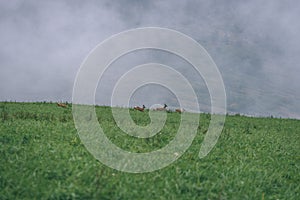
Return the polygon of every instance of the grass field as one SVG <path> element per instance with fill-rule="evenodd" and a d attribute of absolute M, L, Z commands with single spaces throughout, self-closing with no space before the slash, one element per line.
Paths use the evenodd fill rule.
<path fill-rule="evenodd" d="M 206 158 L 199 160 L 198 155 L 199 149 L 208 127 L 210 115 L 206 114 L 200 114 L 200 124 L 197 135 L 188 151 L 175 162 L 167 167 L 151 173 L 133 174 L 118 171 L 110 168 L 97 161 L 85 148 L 78 136 L 73 122 L 71 105 L 66 109 L 50 103 L 19 103 L 1 102 L 0 110 L 0 199 L 296 199 L 300 199 L 300 120 L 268 118 L 253 118 L 241 116 L 227 116 L 225 126 L 216 146 Z M 153 151 L 167 144 L 173 137 L 177 130 L 180 117 L 179 113 L 168 113 L 167 123 L 159 135 L 146 139 L 136 139 L 121 132 L 115 124 L 109 107 L 97 107 L 96 111 L 100 123 L 108 137 L 117 145 L 126 150 L 137 152 Z M 139 124 L 144 125 L 150 122 L 147 112 L 143 113 L 131 110 L 132 118 Z"/>

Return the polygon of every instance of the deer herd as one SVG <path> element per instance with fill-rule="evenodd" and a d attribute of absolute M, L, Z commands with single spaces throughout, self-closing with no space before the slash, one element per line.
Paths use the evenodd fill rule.
<path fill-rule="evenodd" d="M 153 110 L 158 111 L 173 111 L 166 108 L 168 107 L 167 105 L 167 103 L 166 105 L 165 103 L 163 107 L 160 107 Z M 138 110 L 139 111 L 144 112 L 145 108 L 146 108 L 144 104 L 142 107 L 136 106 L 135 105 L 134 110 Z M 66 108 L 68 107 L 67 104 L 61 103 L 57 103 L 58 108 L 59 107 Z M 181 113 L 185 111 L 183 108 L 179 108 L 174 110 L 176 111 L 174 112 Z"/>
<path fill-rule="evenodd" d="M 172 110 L 166 108 L 168 107 L 167 104 L 163 104 L 165 105 L 162 107 L 160 107 L 153 110 L 158 111 L 168 111 L 172 112 Z M 144 104 L 143 107 L 135 106 L 134 109 L 139 111 L 143 112 L 146 107 L 145 106 Z M 181 113 L 185 111 L 183 108 L 179 108 L 174 110 L 176 111 L 174 112 Z"/>

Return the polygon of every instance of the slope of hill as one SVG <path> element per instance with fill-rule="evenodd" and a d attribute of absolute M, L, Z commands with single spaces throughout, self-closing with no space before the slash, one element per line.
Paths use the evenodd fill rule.
<path fill-rule="evenodd" d="M 188 151 L 174 163 L 163 169 L 151 173 L 133 174 L 121 172 L 110 168 L 97 161 L 86 149 L 79 139 L 72 119 L 71 104 L 66 109 L 51 103 L 10 103 L 0 102 L 0 199 L 150 199 L 278 199 L 300 199 L 300 177 L 299 173 L 300 161 L 299 153 L 300 149 L 300 121 L 292 119 L 262 118 L 253 118 L 242 116 L 227 116 L 225 126 L 216 146 L 206 158 L 199 160 L 198 152 L 209 123 L 210 115 L 206 114 L 200 114 L 200 124 L 197 135 Z M 96 107 L 98 119 L 108 138 L 123 149 L 134 152 L 143 152 L 156 150 L 170 142 L 177 130 L 181 114 L 168 112 L 166 124 L 160 133 L 150 138 L 142 139 L 137 139 L 123 133 L 116 125 L 112 117 L 110 107 Z M 130 112 L 133 119 L 137 124 L 144 125 L 149 123 L 149 117 L 147 112 L 142 113 L 131 109 Z"/>

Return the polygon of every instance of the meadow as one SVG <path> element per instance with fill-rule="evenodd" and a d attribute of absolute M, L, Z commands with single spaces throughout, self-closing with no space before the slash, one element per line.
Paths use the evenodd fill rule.
<path fill-rule="evenodd" d="M 26 103 L 0 102 L 0 199 L 165 199 L 300 199 L 300 120 L 290 119 L 245 117 L 239 115 L 227 116 L 223 131 L 214 149 L 204 159 L 199 159 L 198 152 L 207 130 L 210 118 L 210 114 L 200 114 L 200 122 L 197 135 L 189 149 L 176 161 L 170 165 L 160 170 L 148 173 L 135 174 L 122 172 L 109 168 L 95 159 L 86 149 L 80 140 L 74 125 L 71 105 L 66 108 L 59 107 L 54 103 Z M 160 133 L 150 138 L 138 139 L 123 133 L 116 125 L 112 116 L 110 107 L 97 106 L 96 110 L 99 122 L 108 138 L 121 148 L 134 152 L 146 152 L 161 148 L 173 139 L 179 125 L 180 113 L 167 113 L 167 121 Z M 144 125 L 148 124 L 150 119 L 147 112 L 141 112 L 131 109 L 130 112 L 133 119 L 137 124 Z"/>

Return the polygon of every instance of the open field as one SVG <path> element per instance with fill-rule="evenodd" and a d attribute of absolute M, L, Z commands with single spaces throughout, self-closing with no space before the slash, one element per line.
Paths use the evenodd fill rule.
<path fill-rule="evenodd" d="M 97 161 L 85 148 L 78 136 L 73 122 L 71 106 L 64 108 L 48 103 L 15 103 L 1 102 L 0 110 L 0 199 L 300 199 L 300 120 L 268 118 L 253 118 L 241 116 L 228 116 L 221 136 L 217 144 L 207 157 L 200 160 L 197 155 L 208 126 L 210 115 L 206 114 L 200 114 L 200 124 L 197 135 L 191 146 L 184 155 L 171 165 L 161 170 L 150 173 L 136 174 L 124 173 L 110 168 Z M 126 150 L 136 152 L 152 151 L 166 145 L 174 136 L 178 128 L 180 117 L 179 113 L 168 113 L 167 123 L 159 135 L 146 139 L 137 139 L 122 133 L 114 123 L 110 107 L 97 107 L 96 110 L 99 121 L 108 137 L 116 144 Z M 147 113 L 131 110 L 132 117 L 138 124 L 145 125 L 150 122 Z"/>

